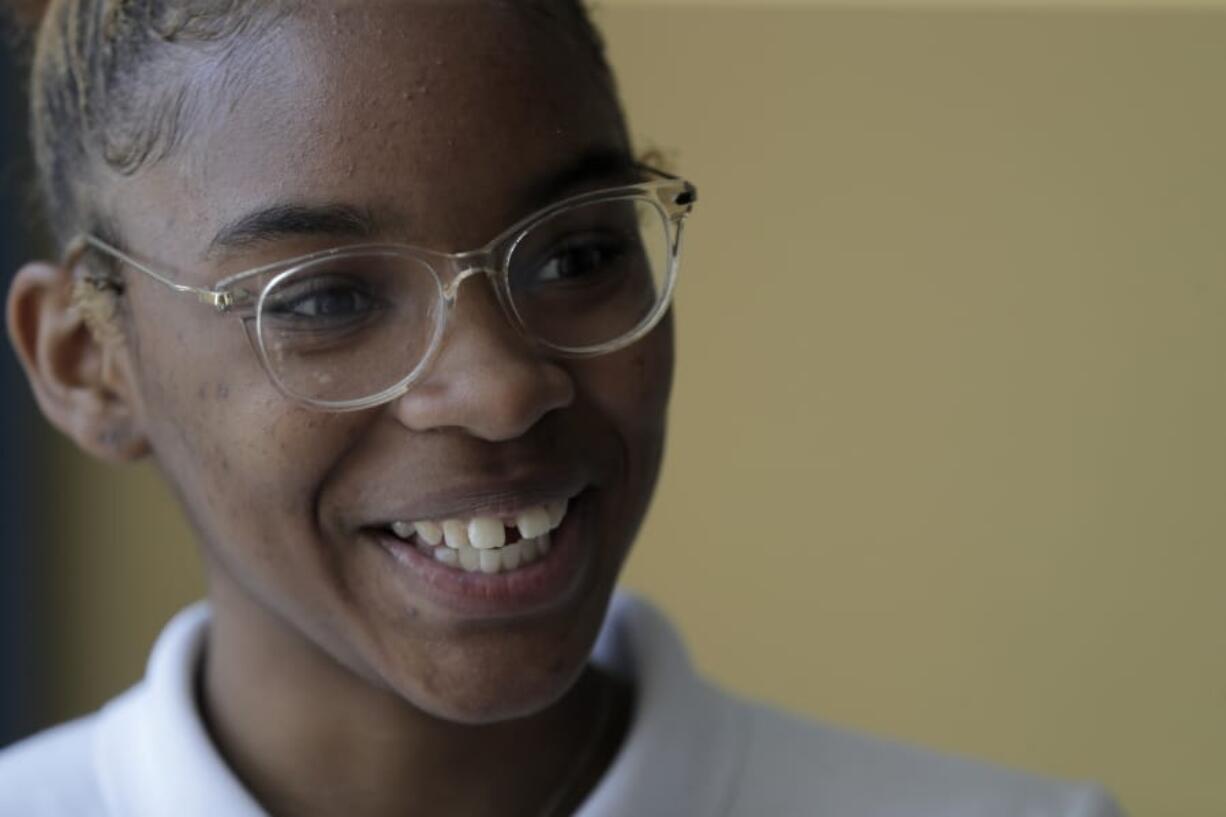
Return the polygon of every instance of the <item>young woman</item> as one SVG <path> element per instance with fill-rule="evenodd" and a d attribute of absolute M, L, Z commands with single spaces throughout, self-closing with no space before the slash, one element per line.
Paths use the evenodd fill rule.
<path fill-rule="evenodd" d="M 0 756 L 0 814 L 27 817 L 513 815 L 1107 815 L 1115 811 L 1095 788 L 1053 783 L 836 732 L 730 697 L 695 677 L 670 626 L 646 603 L 612 593 L 652 494 L 660 462 L 673 363 L 670 302 L 683 223 L 697 203 L 693 185 L 636 162 L 600 41 L 578 0 L 433 1 L 53 0 L 41 14 L 31 85 L 34 145 L 49 220 L 62 250 L 60 262 L 31 262 L 15 275 L 8 295 L 8 331 L 44 415 L 88 453 L 112 461 L 152 457 L 191 518 L 208 572 L 208 599 L 172 620 L 154 648 L 146 679 L 96 714 L 29 739 Z"/>

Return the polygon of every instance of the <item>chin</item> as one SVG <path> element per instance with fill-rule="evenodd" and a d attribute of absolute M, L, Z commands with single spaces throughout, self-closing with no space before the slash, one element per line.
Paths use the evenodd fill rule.
<path fill-rule="evenodd" d="M 475 726 L 485 725 L 532 716 L 552 706 L 564 697 L 582 675 L 586 662 L 582 657 L 573 661 L 562 670 L 554 666 L 547 671 L 526 671 L 523 665 L 500 669 L 475 665 L 459 675 L 436 676 L 431 680 L 448 685 L 449 691 L 396 688 L 401 697 L 421 711 L 441 720 Z"/>

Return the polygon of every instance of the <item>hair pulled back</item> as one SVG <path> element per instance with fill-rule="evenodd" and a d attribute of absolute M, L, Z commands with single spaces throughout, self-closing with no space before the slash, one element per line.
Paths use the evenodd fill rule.
<path fill-rule="evenodd" d="M 185 116 L 195 97 L 186 49 L 226 44 L 261 20 L 270 20 L 283 3 L 252 0 L 27 0 L 14 4 L 17 19 L 33 27 L 30 87 L 30 133 L 44 214 L 55 238 L 62 245 L 82 229 L 95 229 L 103 216 L 95 211 L 90 195 L 101 167 L 126 176 L 168 155 L 180 139 Z"/>
<path fill-rule="evenodd" d="M 30 87 L 30 132 L 37 172 L 38 189 L 48 225 L 60 247 L 82 230 L 107 232 L 105 214 L 96 211 L 91 196 L 99 168 L 127 176 L 168 156 L 182 139 L 184 125 L 197 97 L 190 59 L 205 49 L 220 49 L 226 57 L 234 56 L 234 46 L 291 10 L 298 0 L 6 0 L 11 16 L 33 34 Z M 603 43 L 581 0 L 508 0 L 553 17 L 590 47 L 611 84 Z M 230 68 L 233 76 L 241 75 L 241 63 Z"/>

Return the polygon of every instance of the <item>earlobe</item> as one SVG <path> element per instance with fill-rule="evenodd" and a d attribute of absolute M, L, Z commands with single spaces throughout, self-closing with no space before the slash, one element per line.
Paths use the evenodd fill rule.
<path fill-rule="evenodd" d="M 88 452 L 104 460 L 129 461 L 146 455 L 149 449 L 142 422 L 139 400 L 127 347 L 119 330 L 99 324 L 97 307 L 83 308 L 75 296 L 72 272 L 53 264 L 34 262 L 23 267 L 13 279 L 7 298 L 7 326 L 13 347 L 29 381 L 39 407 L 50 422 Z M 114 297 L 101 292 L 100 297 Z"/>

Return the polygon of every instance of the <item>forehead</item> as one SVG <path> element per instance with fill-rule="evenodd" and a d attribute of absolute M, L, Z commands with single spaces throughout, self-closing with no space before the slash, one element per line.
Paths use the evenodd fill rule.
<path fill-rule="evenodd" d="M 426 229 L 441 240 L 481 241 L 511 216 L 516 192 L 590 151 L 625 148 L 620 110 L 596 54 L 575 29 L 525 2 L 311 2 L 253 41 L 243 42 L 198 73 L 197 104 L 176 154 L 121 185 L 114 202 L 124 234 L 135 247 L 156 240 L 159 256 L 172 249 L 180 259 L 199 255 L 218 228 L 253 209 L 281 202 L 324 203 L 336 201 L 398 214 L 407 222 L 406 239 Z"/>

